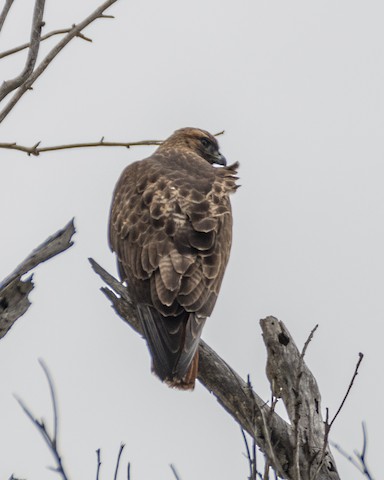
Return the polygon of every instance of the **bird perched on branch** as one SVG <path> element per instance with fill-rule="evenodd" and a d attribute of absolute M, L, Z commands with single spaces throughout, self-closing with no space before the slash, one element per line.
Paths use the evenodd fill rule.
<path fill-rule="evenodd" d="M 230 252 L 232 236 L 232 216 L 229 195 L 236 190 L 237 171 L 238 163 L 226 166 L 226 161 L 220 152 L 216 138 L 206 131 L 195 128 L 185 128 L 175 131 L 150 157 L 127 166 L 115 187 L 110 216 L 109 239 L 111 249 L 116 252 L 121 280 L 126 282 L 128 291 L 135 306 L 152 358 L 152 371 L 170 386 L 182 389 L 193 389 L 198 370 L 198 351 L 199 341 L 206 318 L 211 314 L 217 299 Z M 214 164 L 222 165 L 218 169 Z"/>

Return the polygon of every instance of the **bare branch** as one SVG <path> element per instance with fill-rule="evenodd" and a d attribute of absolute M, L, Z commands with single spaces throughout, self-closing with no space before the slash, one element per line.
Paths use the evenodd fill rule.
<path fill-rule="evenodd" d="M 16 321 L 19 318 L 26 312 L 30 305 L 28 295 L 34 286 L 32 282 L 32 276 L 22 281 L 22 276 L 40 264 L 71 247 L 74 243 L 70 240 L 75 232 L 73 220 L 63 228 L 50 237 L 38 247 L 7 277 L 0 283 L 0 338 L 4 337 Z"/>
<path fill-rule="evenodd" d="M 147 140 L 132 142 L 105 142 L 103 139 L 98 142 L 75 143 L 73 144 L 61 145 L 45 147 L 39 147 L 40 141 L 33 146 L 29 147 L 19 145 L 15 143 L 0 143 L 0 148 L 7 149 L 16 150 L 24 152 L 30 155 L 37 156 L 45 152 L 63 150 L 70 149 L 100 147 L 120 147 L 129 148 L 135 146 L 142 146 L 161 145 L 162 141 L 160 140 Z"/>
<path fill-rule="evenodd" d="M 122 453 L 125 446 L 125 444 L 121 443 L 118 454 L 115 471 L 114 478 L 114 480 L 117 480 L 118 476 L 119 465 L 120 463 Z"/>
<path fill-rule="evenodd" d="M 1 59 L 14 54 L 22 51 L 30 47 L 31 43 L 26 43 L 19 46 L 0 53 L 0 59 Z M 42 36 L 41 36 L 40 40 L 41 42 L 54 36 L 68 33 L 72 30 L 73 26 L 71 28 L 54 30 Z M 80 33 L 77 36 L 82 39 L 89 42 L 92 42 L 92 39 L 89 38 Z"/>
<path fill-rule="evenodd" d="M 99 480 L 99 477 L 101 465 L 101 453 L 100 449 L 98 449 L 96 450 L 97 458 L 97 465 L 96 480 Z"/>
<path fill-rule="evenodd" d="M 44 242 L 31 252 L 31 253 L 13 272 L 0 283 L 0 292 L 15 279 L 25 274 L 37 266 L 69 248 L 73 245 L 73 241 L 71 239 L 75 232 L 74 219 L 70 220 L 64 227 L 51 236 L 47 238 Z"/>
<path fill-rule="evenodd" d="M 19 145 L 15 142 L 11 143 L 0 143 L 0 148 L 20 151 L 28 154 L 29 155 L 37 156 L 45 152 L 62 150 L 83 148 L 104 147 L 121 147 L 128 148 L 136 146 L 158 146 L 162 144 L 164 140 L 146 140 L 131 142 L 106 142 L 103 136 L 99 142 L 89 142 L 68 144 L 44 147 L 40 147 L 41 142 L 40 141 L 31 147 Z M 224 131 L 214 134 L 217 136 L 223 134 Z"/>
<path fill-rule="evenodd" d="M 363 422 L 362 426 L 363 432 L 363 445 L 362 452 L 354 451 L 354 454 L 357 458 L 357 460 L 346 452 L 342 447 L 332 441 L 332 446 L 345 458 L 356 467 L 359 471 L 361 473 L 369 480 L 374 480 L 369 470 L 366 462 L 367 440 L 367 435 L 365 423 Z"/>
<path fill-rule="evenodd" d="M 4 82 L 0 89 L 0 102 L 12 91 L 16 89 L 28 79 L 32 73 L 37 59 L 40 44 L 41 30 L 43 26 L 43 17 L 45 2 L 45 0 L 36 0 L 33 17 L 31 34 L 29 51 L 23 71 L 16 78 Z"/>
<path fill-rule="evenodd" d="M 349 385 L 346 393 L 336 413 L 330 423 L 328 422 L 329 412 L 327 407 L 326 412 L 326 419 L 324 423 L 324 430 L 325 428 L 324 435 L 323 446 L 321 456 L 321 463 L 325 457 L 326 453 L 326 447 L 328 443 L 329 435 L 332 426 L 337 417 L 342 409 L 349 394 L 351 390 L 355 379 L 358 373 L 359 368 L 364 356 L 362 353 L 359 353 L 359 359 L 356 365 L 355 370 Z M 315 480 L 316 478 L 317 470 L 315 474 L 312 478 Z"/>
<path fill-rule="evenodd" d="M 286 422 L 269 407 L 236 372 L 201 339 L 199 351 L 199 366 L 198 379 L 206 389 L 214 395 L 222 407 L 231 415 L 244 431 L 248 432 L 255 441 L 277 473 L 281 478 L 294 480 L 293 451 L 294 432 L 291 425 Z M 93 268 L 110 288 L 103 287 L 102 291 L 112 303 L 113 307 L 118 315 L 133 328 L 142 334 L 141 328 L 136 318 L 136 312 L 124 286 L 114 278 L 94 261 L 90 259 Z M 276 337 L 274 345 L 278 344 L 284 350 L 286 345 L 290 344 L 291 363 L 285 366 L 292 371 L 292 379 L 297 369 L 300 355 L 289 333 L 282 323 L 273 317 L 269 317 L 261 321 L 265 343 L 271 342 L 271 335 Z M 300 467 L 303 480 L 309 480 L 309 460 L 321 450 L 322 441 L 324 437 L 322 429 L 320 437 L 315 443 L 303 434 L 306 441 L 300 453 Z M 334 461 L 329 451 L 328 461 L 322 464 L 317 480 L 339 480 Z M 312 435 L 314 428 L 311 422 L 308 427 Z M 303 370 L 310 373 L 304 363 Z M 280 329 L 284 328 L 284 334 Z M 294 370 L 293 364 L 297 365 Z M 283 342 L 281 345 L 279 339 Z"/>
<path fill-rule="evenodd" d="M 176 468 L 173 464 L 171 464 L 169 465 L 173 473 L 176 480 L 181 480 L 181 478 Z"/>
<path fill-rule="evenodd" d="M 0 33 L 2 29 L 8 14 L 11 7 L 14 1 L 15 0 L 6 0 L 2 12 L 1 10 L 0 19 Z"/>
<path fill-rule="evenodd" d="M 362 425 L 363 431 L 363 448 L 361 453 L 355 452 L 357 451 L 354 452 L 361 464 L 361 470 L 367 478 L 369 480 L 373 480 L 373 478 L 370 473 L 366 462 L 367 439 L 367 434 L 366 429 L 364 421 Z"/>
<path fill-rule="evenodd" d="M 58 440 L 57 436 L 58 428 L 57 402 L 53 380 L 46 366 L 42 360 L 39 360 L 41 366 L 42 366 L 48 382 L 51 394 L 51 398 L 53 406 L 54 416 L 53 420 L 54 424 L 54 432 L 52 436 L 49 433 L 45 425 L 43 419 L 39 420 L 32 414 L 30 410 L 22 400 L 16 396 L 15 397 L 18 402 L 25 413 L 38 430 L 47 444 L 56 463 L 56 466 L 53 470 L 61 475 L 62 480 L 70 480 L 64 468 L 61 456 L 58 450 Z"/>
<path fill-rule="evenodd" d="M 69 42 L 74 38 L 78 36 L 81 31 L 98 18 L 104 18 L 103 12 L 113 4 L 117 2 L 117 0 L 107 0 L 90 15 L 77 25 L 72 28 L 70 32 L 66 34 L 64 38 L 55 46 L 41 62 L 31 75 L 28 78 L 17 90 L 9 102 L 0 113 L 0 123 L 2 122 L 18 102 L 24 94 L 24 93 L 30 89 L 33 84 L 45 70 L 52 61 Z"/>
<path fill-rule="evenodd" d="M 256 443 L 253 438 L 252 441 L 252 452 L 249 446 L 246 434 L 242 428 L 240 427 L 242 435 L 246 450 L 246 457 L 248 461 L 250 474 L 248 478 L 251 480 L 263 479 L 262 474 L 257 471 L 256 450 Z"/>
<path fill-rule="evenodd" d="M 49 385 L 52 405 L 53 409 L 54 428 L 53 429 L 53 439 L 56 447 L 58 436 L 58 412 L 57 405 L 54 388 L 52 378 L 47 366 L 43 360 L 39 358 L 39 362 L 46 376 Z"/>
<path fill-rule="evenodd" d="M 331 428 L 333 424 L 343 407 L 352 388 L 355 379 L 358 374 L 358 371 L 361 363 L 363 359 L 364 355 L 360 352 L 358 361 L 356 365 L 355 370 L 349 385 L 346 393 L 337 411 L 329 425 L 328 430 L 328 432 Z"/>

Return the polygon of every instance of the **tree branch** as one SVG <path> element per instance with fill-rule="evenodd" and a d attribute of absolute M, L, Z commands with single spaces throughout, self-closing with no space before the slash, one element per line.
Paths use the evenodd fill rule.
<path fill-rule="evenodd" d="M 8 14 L 11 7 L 14 1 L 15 0 L 6 0 L 2 11 L 0 15 L 0 34 L 2 29 Z"/>
<path fill-rule="evenodd" d="M 31 43 L 26 43 L 19 46 L 0 53 L 0 59 L 1 59 L 19 52 L 30 47 Z M 42 36 L 41 36 L 40 40 L 41 42 L 54 36 L 68 33 L 72 30 L 73 26 L 71 28 L 54 30 Z M 92 42 L 92 39 L 89 38 L 80 33 L 77 36 L 82 39 L 89 42 Z"/>
<path fill-rule="evenodd" d="M 24 94 L 24 93 L 30 89 L 33 84 L 45 70 L 52 61 L 69 42 L 74 38 L 78 36 L 81 31 L 98 18 L 111 18 L 102 13 L 113 4 L 119 0 L 107 0 L 91 14 L 85 19 L 77 25 L 74 26 L 65 36 L 48 54 L 41 62 L 31 75 L 28 78 L 17 90 L 9 102 L 0 113 L 0 123 L 2 122 L 18 102 Z"/>
<path fill-rule="evenodd" d="M 20 151 L 28 154 L 29 155 L 38 156 L 42 153 L 53 151 L 72 149 L 82 148 L 105 147 L 120 147 L 129 148 L 135 146 L 149 146 L 153 145 L 157 146 L 162 144 L 163 140 L 146 140 L 131 142 L 106 142 L 103 136 L 99 142 L 90 142 L 67 144 L 44 147 L 40 147 L 41 142 L 40 141 L 31 147 L 19 145 L 15 142 L 11 143 L 0 143 L 0 149 L 7 149 Z M 224 130 L 215 134 L 217 136 L 224 134 Z"/>
<path fill-rule="evenodd" d="M 21 151 L 26 153 L 29 155 L 37 156 L 45 152 L 62 150 L 71 149 L 83 148 L 102 147 L 122 147 L 129 148 L 135 146 L 140 146 L 159 145 L 163 142 L 160 140 L 147 140 L 132 142 L 105 142 L 104 137 L 98 142 L 94 142 L 78 143 L 62 145 L 43 147 L 39 147 L 40 141 L 33 146 L 29 147 L 19 145 L 15 143 L 0 143 L 0 149 L 8 149 Z"/>
<path fill-rule="evenodd" d="M 51 399 L 53 407 L 53 411 L 54 431 L 53 435 L 50 435 L 43 420 L 38 420 L 31 412 L 24 402 L 16 396 L 16 399 L 25 413 L 38 430 L 42 436 L 50 450 L 56 462 L 56 468 L 51 469 L 53 470 L 61 475 L 62 480 L 70 480 L 64 468 L 61 456 L 58 450 L 58 439 L 57 435 L 58 431 L 58 424 L 57 401 L 53 381 L 48 369 L 43 361 L 39 359 L 39 362 L 42 367 L 48 382 L 51 394 Z"/>
<path fill-rule="evenodd" d="M 245 381 L 201 339 L 199 351 L 199 370 L 198 379 L 207 390 L 212 393 L 223 407 L 245 431 L 249 433 L 280 477 L 289 480 L 294 480 L 293 446 L 295 437 L 294 428 L 273 411 L 252 389 L 249 383 Z M 320 403 L 316 404 L 312 398 L 313 390 L 307 394 L 305 389 L 317 383 L 303 361 L 302 367 L 303 373 L 300 385 L 303 402 L 307 404 L 304 411 L 316 414 L 315 420 L 311 417 L 305 420 L 310 431 L 304 432 L 304 419 L 301 424 L 302 440 L 299 458 L 300 471 L 302 480 L 308 480 L 313 469 L 317 468 L 316 459 L 321 451 L 325 428 L 317 424 L 321 421 L 321 414 L 317 412 L 316 407 L 320 412 Z M 288 371 L 278 372 L 273 370 L 276 380 L 285 379 L 291 383 L 296 380 L 296 372 L 300 359 L 300 354 L 285 326 L 272 316 L 260 321 L 269 357 L 273 354 L 273 348 L 277 348 L 275 357 L 283 356 L 282 364 Z M 136 312 L 124 286 L 101 267 L 94 260 L 90 259 L 92 267 L 108 286 L 101 289 L 110 301 L 117 314 L 135 330 L 142 334 L 140 325 L 136 318 Z M 330 451 L 321 466 L 316 480 L 339 480 L 338 474 Z M 277 381 L 274 386 L 280 393 L 287 388 L 285 383 L 279 388 Z M 289 405 L 295 397 L 292 392 L 290 396 L 285 394 Z M 279 363 L 270 364 L 269 368 Z"/>
<path fill-rule="evenodd" d="M 34 286 L 32 282 L 32 275 L 25 280 L 21 280 L 22 276 L 40 264 L 71 247 L 73 243 L 71 239 L 76 230 L 72 219 L 64 228 L 60 230 L 50 237 L 38 247 L 7 277 L 0 283 L 0 338 L 4 337 L 18 318 L 26 312 L 30 305 L 28 295 Z"/>
<path fill-rule="evenodd" d="M 45 0 L 36 0 L 35 5 L 32 24 L 30 43 L 29 51 L 24 69 L 18 76 L 11 80 L 4 81 L 0 89 L 0 102 L 12 91 L 16 89 L 28 79 L 32 73 L 37 59 L 40 44 L 41 30 L 43 26 L 43 19 Z"/>

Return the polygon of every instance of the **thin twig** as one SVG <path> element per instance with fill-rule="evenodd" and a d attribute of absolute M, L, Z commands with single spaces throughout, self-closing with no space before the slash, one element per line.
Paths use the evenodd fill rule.
<path fill-rule="evenodd" d="M 40 44 L 41 30 L 43 26 L 43 17 L 45 4 L 45 0 L 36 0 L 33 16 L 29 50 L 26 62 L 23 71 L 16 77 L 8 81 L 4 81 L 0 89 L 0 102 L 12 91 L 17 89 L 21 85 L 26 82 L 33 72 L 36 62 L 39 50 Z"/>
<path fill-rule="evenodd" d="M 326 449 L 328 442 L 329 435 L 331 428 L 333 424 L 343 407 L 352 388 L 355 379 L 358 374 L 359 368 L 364 356 L 360 351 L 358 361 L 356 365 L 355 370 L 349 385 L 346 393 L 336 413 L 330 423 L 328 421 L 329 414 L 329 410 L 326 408 L 326 419 L 324 423 L 325 427 L 324 439 L 323 444 L 323 448 L 322 448 L 320 461 L 316 470 L 310 480 L 315 480 L 320 470 L 326 454 Z"/>
<path fill-rule="evenodd" d="M 102 147 L 120 147 L 129 148 L 135 146 L 149 146 L 154 145 L 156 146 L 161 145 L 162 141 L 160 140 L 148 140 L 133 142 L 106 142 L 102 139 L 101 141 L 95 142 L 77 143 L 45 147 L 39 147 L 40 142 L 36 143 L 35 145 L 30 147 L 24 146 L 19 145 L 15 143 L 0 143 L 0 148 L 7 149 L 16 150 L 24 152 L 30 155 L 37 156 L 45 152 L 62 150 L 71 149 L 83 148 Z"/>
<path fill-rule="evenodd" d="M 51 394 L 51 399 L 53 404 L 54 418 L 54 433 L 51 437 L 46 427 L 43 420 L 39 420 L 32 414 L 30 410 L 22 400 L 16 396 L 15 397 L 24 412 L 39 431 L 49 448 L 56 462 L 56 466 L 53 470 L 61 475 L 62 480 L 69 480 L 69 476 L 67 475 L 62 462 L 61 456 L 57 448 L 58 439 L 54 434 L 58 432 L 57 401 L 53 381 L 45 364 L 40 359 L 40 363 L 46 376 L 49 386 Z"/>
<path fill-rule="evenodd" d="M 331 428 L 333 424 L 343 407 L 351 390 L 355 379 L 358 374 L 358 371 L 361 363 L 363 359 L 364 356 L 360 351 L 359 355 L 359 359 L 356 365 L 355 370 L 353 375 L 346 393 L 337 411 L 329 425 L 328 430 L 328 432 Z"/>
<path fill-rule="evenodd" d="M 77 37 L 79 33 L 91 23 L 99 18 L 106 18 L 107 16 L 102 13 L 113 4 L 117 2 L 117 0 L 107 0 L 85 19 L 77 25 L 73 27 L 69 33 L 53 48 L 24 83 L 19 87 L 9 102 L 0 113 L 0 123 L 2 122 L 26 92 L 30 89 L 33 84 L 45 70 L 53 60 L 60 52 L 73 38 Z"/>
<path fill-rule="evenodd" d="M 174 475 L 176 480 L 181 480 L 181 478 L 176 468 L 173 464 L 171 464 L 169 465 Z"/>
<path fill-rule="evenodd" d="M 131 470 L 131 464 L 132 463 L 128 462 L 127 469 L 127 480 L 131 480 L 131 474 L 130 476 Z"/>
<path fill-rule="evenodd" d="M 8 14 L 11 7 L 14 1 L 15 0 L 6 0 L 5 4 L 2 11 L 0 15 L 0 33 L 2 29 Z"/>
<path fill-rule="evenodd" d="M 366 461 L 367 439 L 367 435 L 365 423 L 363 422 L 362 426 L 363 430 L 363 445 L 362 452 L 354 451 L 354 454 L 357 458 L 357 460 L 351 455 L 346 452 L 341 446 L 331 441 L 332 446 L 345 458 L 356 468 L 358 469 L 360 473 L 364 474 L 368 480 L 374 480 L 368 468 Z"/>
<path fill-rule="evenodd" d="M 5 51 L 4 52 L 0 52 L 0 59 L 4 58 L 11 55 L 22 51 L 30 47 L 30 43 L 25 43 L 21 45 Z M 73 26 L 71 28 L 54 30 L 42 36 L 41 35 L 40 41 L 44 41 L 54 36 L 59 35 L 66 34 L 70 32 L 72 30 Z M 82 39 L 89 42 L 93 42 L 91 41 L 93 40 L 80 33 L 77 36 Z"/>
<path fill-rule="evenodd" d="M 369 479 L 367 480 L 373 480 L 373 478 L 370 473 L 366 462 L 367 439 L 367 435 L 365 423 L 363 421 L 362 425 L 363 433 L 363 448 L 361 454 L 355 451 L 355 454 L 359 460 L 361 464 L 362 469 L 362 473 Z"/>
<path fill-rule="evenodd" d="M 114 480 L 117 480 L 118 474 L 119 465 L 120 465 L 121 456 L 125 446 L 125 444 L 121 443 L 119 450 L 119 451 L 116 464 L 115 472 L 114 476 Z"/>
<path fill-rule="evenodd" d="M 345 458 L 351 463 L 362 473 L 364 473 L 363 472 L 360 465 L 354 457 L 346 452 L 341 446 L 334 442 L 330 441 L 330 443 L 335 450 L 337 451 Z"/>
<path fill-rule="evenodd" d="M 49 386 L 50 390 L 51 399 L 53 410 L 54 427 L 53 430 L 53 437 L 56 447 L 56 443 L 58 436 L 58 414 L 57 403 L 56 401 L 54 388 L 53 384 L 52 377 L 45 362 L 41 359 L 38 360 L 38 361 L 44 372 L 48 381 Z"/>
<path fill-rule="evenodd" d="M 99 477 L 101 465 L 101 453 L 100 448 L 96 450 L 97 460 L 97 465 L 96 480 L 99 480 Z"/>
<path fill-rule="evenodd" d="M 251 449 L 249 447 L 248 441 L 246 437 L 245 431 L 241 428 L 241 431 L 243 438 L 246 450 L 246 457 L 248 461 L 250 473 L 249 480 L 256 480 L 258 476 L 261 480 L 263 478 L 261 474 L 257 471 L 256 454 L 256 443 L 253 438 L 252 441 L 252 452 L 251 454 Z"/>
<path fill-rule="evenodd" d="M 252 464 L 250 451 L 247 438 L 246 437 L 244 430 L 240 426 L 240 428 L 245 446 L 246 450 L 246 458 L 247 458 L 250 471 L 250 474 L 249 479 L 252 480 Z"/>

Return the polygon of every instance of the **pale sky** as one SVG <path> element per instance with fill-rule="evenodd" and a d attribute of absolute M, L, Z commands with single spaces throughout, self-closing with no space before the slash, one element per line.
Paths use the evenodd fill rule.
<path fill-rule="evenodd" d="M 167 138 L 175 129 L 192 125 L 214 132 L 226 130 L 220 138 L 221 150 L 229 162 L 240 161 L 241 187 L 232 199 L 234 222 L 234 246 L 218 302 L 202 336 L 244 379 L 249 372 L 257 394 L 268 400 L 271 394 L 265 375 L 266 355 L 258 320 L 270 314 L 283 320 L 300 348 L 316 323 L 320 325 L 305 358 L 318 381 L 322 396 L 322 409 L 329 408 L 331 418 L 342 401 L 360 352 L 366 354 L 351 394 L 331 432 L 331 439 L 350 453 L 362 446 L 361 422 L 366 421 L 368 433 L 368 463 L 376 479 L 382 468 L 382 415 L 384 227 L 383 218 L 384 128 L 384 4 L 379 1 L 349 1 L 169 0 L 121 0 L 107 12 L 116 18 L 98 20 L 84 32 L 94 43 L 75 39 L 59 56 L 1 125 L 0 141 L 48 145 L 99 140 L 126 141 Z M 86 260 L 90 256 L 116 275 L 115 259 L 107 245 L 108 214 L 114 186 L 124 166 L 153 152 L 152 146 L 129 149 L 88 149 L 50 153 L 35 157 L 0 149 L 2 222 L 0 276 L 4 277 L 43 240 L 76 217 L 75 247 L 36 269 L 32 306 L 0 343 L 0 478 L 53 479 L 56 475 L 45 468 L 54 463 L 42 439 L 17 404 L 12 393 L 18 394 L 37 415 L 51 421 L 50 395 L 37 358 L 44 358 L 55 380 L 60 407 L 60 448 L 71 479 L 96 478 L 96 449 L 102 449 L 102 480 L 112 478 L 120 442 L 126 443 L 121 466 L 132 463 L 132 479 L 174 479 L 168 463 L 175 464 L 183 480 L 210 479 L 247 479 L 248 467 L 239 427 L 199 383 L 192 394 L 170 390 L 150 373 L 150 358 L 144 341 L 116 316 L 99 290 L 101 284 Z M 47 0 L 44 32 L 78 23 L 101 4 L 101 0 Z M 28 40 L 30 27 L 32 0 L 16 0 L 0 40 L 0 52 Z M 0 81 L 16 76 L 24 65 L 24 53 L 1 60 Z M 343 457 L 333 452 L 341 478 L 363 478 Z M 58 36 L 44 43 L 42 55 L 58 41 Z"/>

